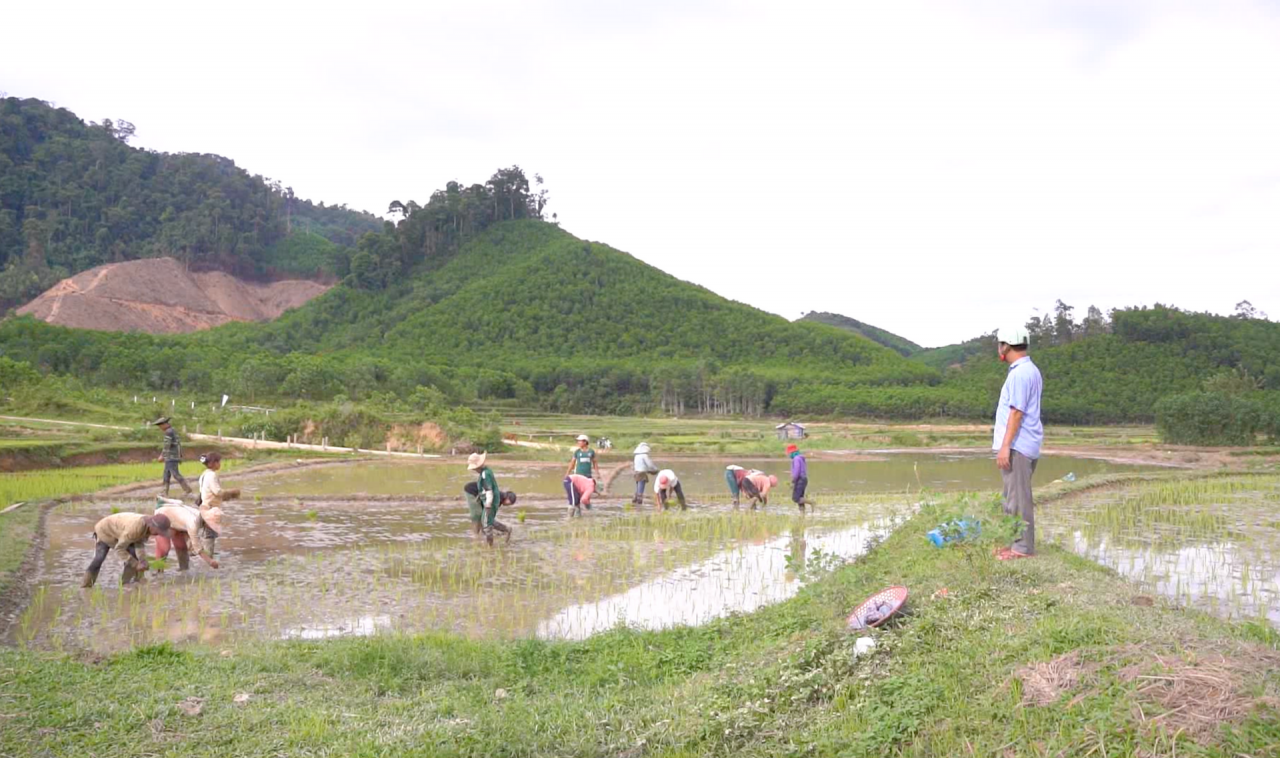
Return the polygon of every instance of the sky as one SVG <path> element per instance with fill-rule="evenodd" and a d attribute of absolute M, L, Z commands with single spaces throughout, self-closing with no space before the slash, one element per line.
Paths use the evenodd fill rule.
<path fill-rule="evenodd" d="M 126 118 L 138 127 L 133 144 L 159 151 L 221 153 L 253 173 L 281 180 L 303 197 L 384 214 L 391 200 L 423 202 L 447 181 L 484 182 L 497 168 L 514 164 L 544 177 L 561 226 L 726 296 L 793 319 L 810 310 L 844 313 L 929 346 L 957 342 L 1050 309 L 1059 298 L 1077 309 L 1166 304 L 1229 314 L 1242 299 L 1280 319 L 1280 3 L 1275 0 L 1030 0 L 779 2 L 688 0 L 593 0 L 399 4 L 232 2 L 220 3 L 23 3 L 6 9 L 0 92 L 54 102 L 89 120 Z"/>

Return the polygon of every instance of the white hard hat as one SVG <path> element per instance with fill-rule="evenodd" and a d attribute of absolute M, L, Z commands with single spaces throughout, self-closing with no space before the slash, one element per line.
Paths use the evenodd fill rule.
<path fill-rule="evenodd" d="M 1025 345 L 1029 346 L 1030 341 L 1026 326 L 1018 325 L 998 329 L 996 334 L 999 342 L 1011 345 Z"/>

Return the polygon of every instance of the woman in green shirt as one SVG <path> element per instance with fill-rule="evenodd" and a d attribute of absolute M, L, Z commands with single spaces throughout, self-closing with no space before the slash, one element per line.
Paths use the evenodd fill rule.
<path fill-rule="evenodd" d="M 598 480 L 599 469 L 595 451 L 589 449 L 590 441 L 586 435 L 581 435 L 577 437 L 578 447 L 573 452 L 566 476 L 576 474 Z"/>

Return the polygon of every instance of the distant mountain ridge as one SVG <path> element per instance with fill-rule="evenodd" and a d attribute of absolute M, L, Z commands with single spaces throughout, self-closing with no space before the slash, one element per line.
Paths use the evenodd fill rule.
<path fill-rule="evenodd" d="M 877 343 L 894 350 L 906 358 L 923 349 L 921 346 L 905 338 L 880 328 L 840 314 L 825 312 L 809 312 L 799 320 L 826 324 L 857 333 Z"/>

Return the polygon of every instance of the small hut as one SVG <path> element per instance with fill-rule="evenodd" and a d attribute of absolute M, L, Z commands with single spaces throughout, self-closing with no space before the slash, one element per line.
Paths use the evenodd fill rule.
<path fill-rule="evenodd" d="M 789 421 L 779 425 L 775 429 L 779 440 L 800 439 L 807 437 L 807 433 L 804 425 L 797 422 Z"/>

